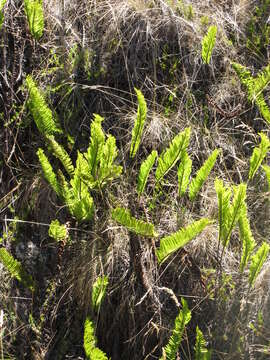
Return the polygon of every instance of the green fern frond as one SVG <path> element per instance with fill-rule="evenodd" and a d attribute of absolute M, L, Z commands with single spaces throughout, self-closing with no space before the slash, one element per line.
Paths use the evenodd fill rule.
<path fill-rule="evenodd" d="M 68 231 L 66 226 L 65 225 L 61 225 L 59 221 L 57 219 L 52 221 L 51 220 L 50 226 L 48 232 L 49 236 L 53 238 L 53 239 L 57 241 L 61 241 L 67 239 L 68 235 Z"/>
<path fill-rule="evenodd" d="M 68 174 L 72 177 L 74 173 L 74 167 L 72 163 L 72 161 L 64 148 L 59 144 L 57 142 L 54 138 L 54 136 L 50 135 L 52 136 L 47 136 L 47 140 L 48 140 L 51 146 L 54 156 L 58 158 L 62 163 L 64 167 Z"/>
<path fill-rule="evenodd" d="M 211 25 L 208 29 L 208 31 L 207 33 L 202 40 L 202 57 L 203 63 L 208 64 L 210 63 L 212 52 L 216 42 L 216 38 L 217 28 L 215 25 Z"/>
<path fill-rule="evenodd" d="M 43 171 L 44 176 L 47 181 L 51 186 L 56 193 L 57 195 L 61 196 L 61 188 L 56 175 L 48 159 L 41 148 L 39 148 L 37 152 L 37 155 Z"/>
<path fill-rule="evenodd" d="M 211 351 L 210 351 L 206 348 L 206 344 L 207 345 L 202 332 L 201 331 L 197 325 L 196 330 L 196 341 L 194 349 L 195 351 L 195 360 L 210 360 L 211 358 Z"/>
<path fill-rule="evenodd" d="M 256 245 L 256 243 L 253 237 L 251 230 L 247 212 L 247 206 L 248 205 L 244 204 L 244 209 L 242 214 L 239 219 L 240 238 L 242 242 L 242 253 L 240 265 L 240 271 L 243 272 L 249 260 L 251 254 Z"/>
<path fill-rule="evenodd" d="M 266 177 L 268 185 L 268 191 L 270 191 L 270 166 L 269 166 L 265 164 L 266 165 L 262 165 L 262 167 L 266 175 Z"/>
<path fill-rule="evenodd" d="M 100 349 L 96 347 L 97 341 L 96 337 L 95 336 L 95 329 L 93 321 L 88 317 L 87 317 L 84 324 L 84 348 L 86 356 L 88 360 L 108 360 L 108 358 L 105 353 L 100 350 Z"/>
<path fill-rule="evenodd" d="M 231 200 L 232 193 L 230 188 L 223 185 L 223 181 L 217 178 L 215 181 L 215 189 L 217 194 L 218 202 L 218 212 L 219 234 L 219 240 L 224 242 L 226 238 L 226 234 L 228 230 L 229 224 L 230 198 Z"/>
<path fill-rule="evenodd" d="M 182 304 L 182 308 L 180 311 L 178 316 L 176 317 L 173 331 L 168 343 L 163 349 L 163 354 L 160 360 L 175 360 L 182 340 L 184 331 L 187 324 L 190 322 L 191 318 L 191 311 L 189 310 L 187 302 L 182 298 L 181 300 Z"/>
<path fill-rule="evenodd" d="M 5 248 L 0 248 L 0 261 L 4 266 L 11 276 L 16 278 L 19 281 L 26 287 L 30 289 L 32 291 L 34 291 L 34 282 L 32 278 L 23 268 L 20 262 L 15 259 L 14 258 Z"/>
<path fill-rule="evenodd" d="M 34 38 L 38 40 L 43 34 L 44 28 L 44 18 L 42 0 L 24 0 L 24 4 L 25 12 L 26 13 L 29 26 L 30 32 Z"/>
<path fill-rule="evenodd" d="M 140 196 L 143 192 L 145 188 L 148 177 L 151 170 L 153 166 L 158 155 L 157 151 L 153 150 L 151 153 L 141 165 L 140 168 L 138 177 L 137 190 L 137 191 Z"/>
<path fill-rule="evenodd" d="M 233 69 L 234 69 L 242 85 L 246 88 L 248 95 L 248 99 L 251 101 L 253 101 L 254 94 L 253 89 L 254 91 L 254 84 L 253 77 L 251 73 L 246 67 L 234 62 L 231 63 Z"/>
<path fill-rule="evenodd" d="M 158 160 L 158 164 L 155 175 L 157 183 L 159 183 L 170 170 L 184 154 L 189 143 L 191 129 L 187 127 L 184 131 L 175 136 L 175 137 L 171 142 L 165 152 L 160 156 Z"/>
<path fill-rule="evenodd" d="M 104 277 L 98 277 L 92 287 L 92 308 L 95 310 L 99 310 L 106 293 L 107 286 L 109 282 L 107 276 L 102 276 Z"/>
<path fill-rule="evenodd" d="M 208 218 L 203 218 L 194 222 L 186 227 L 181 229 L 177 232 L 165 237 L 160 240 L 160 247 L 156 251 L 157 258 L 159 263 L 161 263 L 169 257 L 173 253 L 185 245 L 203 231 L 206 226 L 212 223 Z"/>
<path fill-rule="evenodd" d="M 220 150 L 216 149 L 215 149 L 202 166 L 198 171 L 196 175 L 192 180 L 189 187 L 189 198 L 192 202 L 193 201 L 203 185 L 210 173 L 215 164 L 217 157 L 220 153 Z"/>
<path fill-rule="evenodd" d="M 118 150 L 116 144 L 116 139 L 111 135 L 109 135 L 103 147 L 103 150 L 102 155 L 100 161 L 98 175 L 98 181 L 101 188 L 105 182 L 110 181 L 120 176 L 122 172 L 122 166 L 120 166 L 114 165 L 114 162 L 118 154 Z"/>
<path fill-rule="evenodd" d="M 135 88 L 134 89 L 135 91 L 137 96 L 138 106 L 137 115 L 134 126 L 132 132 L 132 137 L 130 149 L 130 157 L 133 158 L 136 154 L 140 144 L 142 136 L 144 125 L 146 119 L 147 111 L 147 105 L 144 97 L 141 91 Z"/>
<path fill-rule="evenodd" d="M 232 231 L 236 225 L 241 216 L 243 215 L 245 211 L 246 191 L 247 185 L 243 183 L 242 183 L 237 186 L 234 186 L 233 191 L 234 189 L 234 195 L 232 203 L 233 204 L 229 207 L 227 219 L 225 216 L 225 218 L 227 221 L 226 232 L 222 240 L 224 246 L 225 248 L 228 244 L 231 237 Z"/>
<path fill-rule="evenodd" d="M 264 263 L 265 262 L 269 252 L 269 246 L 268 244 L 264 242 L 258 250 L 252 257 L 251 259 L 251 263 L 249 271 L 249 282 L 250 286 L 253 286 L 258 275 Z"/>
<path fill-rule="evenodd" d="M 78 151 L 77 156 L 76 162 L 76 166 L 75 170 L 77 174 L 78 178 L 83 179 L 81 180 L 88 184 L 86 185 L 91 189 L 95 188 L 97 184 L 97 180 L 94 179 L 89 168 L 89 164 L 87 160 L 87 156 Z"/>
<path fill-rule="evenodd" d="M 6 0 L 0 0 L 0 31 L 3 24 L 4 20 L 4 14 L 3 10 L 6 2 Z"/>
<path fill-rule="evenodd" d="M 188 186 L 189 182 L 189 178 L 191 173 L 192 167 L 192 161 L 189 157 L 189 155 L 185 152 L 178 168 L 178 193 L 180 197 L 184 195 Z"/>
<path fill-rule="evenodd" d="M 147 223 L 141 220 L 137 220 L 136 218 L 132 217 L 129 211 L 129 210 L 122 208 L 118 207 L 112 211 L 112 218 L 119 223 L 125 227 L 130 231 L 140 235 L 152 237 L 156 237 L 159 235 L 155 232 L 154 225 L 150 223 Z"/>
<path fill-rule="evenodd" d="M 261 140 L 259 147 L 255 147 L 253 151 L 252 155 L 250 159 L 249 179 L 250 180 L 252 180 L 257 171 L 265 157 L 270 149 L 270 142 L 268 138 L 265 134 L 261 133 L 259 133 Z"/>
<path fill-rule="evenodd" d="M 270 65 L 268 65 L 264 68 L 263 68 L 254 80 L 254 87 L 253 91 L 256 97 L 263 92 L 269 84 L 270 82 Z"/>
<path fill-rule="evenodd" d="M 57 125 L 54 119 L 51 111 L 48 107 L 44 99 L 36 85 L 34 81 L 29 74 L 26 78 L 26 85 L 29 92 L 28 106 L 31 113 L 38 129 L 44 136 L 51 135 L 58 133 L 62 133 L 62 131 Z"/>

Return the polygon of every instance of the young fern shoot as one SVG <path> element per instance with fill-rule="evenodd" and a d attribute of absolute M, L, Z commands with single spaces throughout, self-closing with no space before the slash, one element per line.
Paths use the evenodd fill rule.
<path fill-rule="evenodd" d="M 243 206 L 243 211 L 239 219 L 239 224 L 240 238 L 242 242 L 242 253 L 240 265 L 240 271 L 243 272 L 250 258 L 252 252 L 256 245 L 256 243 L 252 234 L 248 217 L 247 211 L 247 207 L 246 202 Z"/>
<path fill-rule="evenodd" d="M 215 25 L 211 25 L 208 29 L 208 31 L 206 35 L 204 37 L 202 41 L 202 54 L 201 52 L 203 63 L 205 64 L 209 64 L 210 62 L 212 53 L 216 42 L 216 38 L 217 28 Z"/>
<path fill-rule="evenodd" d="M 106 293 L 107 287 L 109 282 L 107 276 L 102 276 L 104 277 L 98 277 L 96 281 L 94 283 L 92 287 L 92 295 L 91 297 L 92 307 L 94 311 L 99 311 L 100 308 Z"/>
<path fill-rule="evenodd" d="M 138 177 L 137 190 L 138 194 L 141 195 L 144 191 L 148 178 L 150 172 L 153 166 L 158 155 L 157 151 L 153 150 L 142 164 L 141 164 Z"/>
<path fill-rule="evenodd" d="M 207 349 L 205 340 L 202 332 L 197 325 L 196 330 L 196 341 L 194 349 L 195 351 L 195 360 L 210 360 L 211 358 L 211 351 Z"/>
<path fill-rule="evenodd" d="M 256 173 L 270 149 L 270 141 L 266 135 L 262 133 L 259 133 L 261 140 L 259 146 L 254 148 L 252 155 L 250 159 L 249 179 L 249 181 L 253 179 Z"/>
<path fill-rule="evenodd" d="M 51 220 L 50 226 L 48 232 L 49 236 L 53 238 L 54 240 L 59 241 L 65 241 L 68 237 L 68 230 L 66 226 L 67 225 L 62 224 L 62 226 L 59 221 L 57 219 L 52 221 Z"/>
<path fill-rule="evenodd" d="M 24 4 L 25 12 L 26 13 L 29 26 L 30 32 L 33 37 L 38 40 L 43 34 L 44 28 L 44 18 L 42 0 L 24 0 Z"/>
<path fill-rule="evenodd" d="M 249 284 L 251 288 L 254 284 L 257 277 L 258 276 L 261 269 L 267 258 L 269 251 L 269 245 L 265 242 L 263 242 L 263 243 L 256 253 L 256 254 L 253 255 L 251 259 L 251 264 L 249 270 Z"/>
<path fill-rule="evenodd" d="M 141 141 L 144 125 L 146 119 L 147 111 L 147 107 L 145 99 L 141 91 L 135 88 L 135 91 L 137 96 L 138 106 L 137 115 L 134 126 L 132 132 L 132 137 L 130 149 L 130 158 L 134 158 L 138 150 Z"/>

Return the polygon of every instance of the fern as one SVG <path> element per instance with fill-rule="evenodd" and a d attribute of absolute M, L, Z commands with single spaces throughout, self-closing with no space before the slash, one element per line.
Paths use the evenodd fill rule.
<path fill-rule="evenodd" d="M 268 152 L 270 148 L 270 142 L 268 138 L 265 134 L 261 133 L 259 133 L 261 140 L 259 147 L 255 147 L 253 151 L 252 155 L 250 159 L 249 179 L 249 180 L 253 179 L 253 178 L 261 164 Z"/>
<path fill-rule="evenodd" d="M 218 212 L 219 234 L 219 242 L 220 240 L 224 241 L 226 237 L 226 233 L 229 225 L 229 215 L 230 201 L 232 193 L 230 188 L 228 187 L 224 187 L 223 182 L 223 181 L 217 178 L 215 181 L 215 189 L 217 194 L 218 202 Z"/>
<path fill-rule="evenodd" d="M 202 57 L 203 63 L 208 64 L 210 63 L 212 52 L 216 42 L 216 38 L 217 28 L 215 25 L 213 25 L 208 28 L 208 32 L 207 33 L 204 37 L 202 41 Z"/>
<path fill-rule="evenodd" d="M 151 170 L 154 164 L 157 157 L 158 156 L 157 151 L 153 150 L 151 153 L 147 158 L 141 165 L 140 167 L 138 179 L 137 190 L 137 191 L 140 196 L 143 192 L 145 188 L 148 177 Z"/>
<path fill-rule="evenodd" d="M 84 348 L 86 356 L 88 360 L 108 360 L 108 358 L 105 353 L 100 350 L 100 349 L 96 347 L 97 341 L 95 334 L 94 324 L 89 317 L 87 317 L 84 324 Z"/>
<path fill-rule="evenodd" d="M 185 154 L 187 146 L 188 146 L 190 137 L 190 128 L 186 128 L 184 131 L 175 136 L 175 137 L 171 142 L 169 146 L 165 152 L 160 156 L 158 160 L 158 164 L 155 175 L 158 184 L 170 170 L 177 162 Z"/>
<path fill-rule="evenodd" d="M 206 180 L 212 169 L 215 164 L 217 157 L 220 153 L 220 150 L 216 149 L 212 153 L 204 163 L 200 169 L 198 171 L 195 178 L 193 178 L 189 187 L 189 197 L 191 201 L 194 200 L 199 191 Z"/>
<path fill-rule="evenodd" d="M 182 229 L 177 232 L 165 237 L 160 240 L 160 247 L 156 251 L 157 258 L 159 263 L 162 263 L 169 256 L 176 251 L 187 244 L 190 241 L 203 231 L 205 227 L 211 223 L 210 219 L 203 218 L 194 222 L 186 227 Z"/>
<path fill-rule="evenodd" d="M 192 165 L 192 161 L 189 157 L 187 153 L 185 152 L 183 156 L 180 164 L 178 168 L 178 192 L 180 197 L 184 195 L 188 186 L 189 182 L 189 178 L 191 173 Z"/>
<path fill-rule="evenodd" d="M 130 149 L 130 157 L 133 158 L 136 154 L 139 147 L 142 135 L 147 113 L 147 107 L 146 102 L 143 95 L 141 91 L 135 88 L 136 96 L 137 94 L 138 107 L 136 120 L 132 131 L 132 137 Z"/>
<path fill-rule="evenodd" d="M 112 211 L 112 218 L 119 223 L 125 227 L 130 231 L 140 235 L 152 237 L 156 237 L 159 235 L 155 232 L 154 225 L 150 223 L 147 223 L 141 220 L 137 220 L 136 218 L 132 217 L 129 211 L 123 208 L 118 207 Z"/>
<path fill-rule="evenodd" d="M 53 154 L 61 161 L 65 169 L 70 176 L 73 176 L 74 174 L 74 167 L 71 160 L 69 156 L 63 147 L 59 144 L 57 142 L 52 135 L 51 136 L 47 136 L 47 138 L 51 146 Z"/>
<path fill-rule="evenodd" d="M 5 248 L 0 248 L 0 260 L 1 262 L 12 277 L 14 277 L 19 281 L 26 287 L 30 289 L 32 291 L 34 291 L 34 282 L 31 276 L 32 275 L 27 274 L 23 268 L 20 262 L 15 259 L 14 258 Z"/>
<path fill-rule="evenodd" d="M 262 167 L 266 175 L 266 177 L 268 185 L 268 191 L 270 191 L 270 166 L 266 165 L 263 165 Z"/>
<path fill-rule="evenodd" d="M 108 277 L 106 276 L 102 277 L 98 277 L 92 287 L 92 308 L 95 310 L 99 310 L 103 300 L 105 296 L 108 283 Z"/>
<path fill-rule="evenodd" d="M 256 243 L 253 237 L 250 227 L 250 225 L 247 214 L 247 207 L 245 203 L 244 205 L 244 209 L 242 214 L 239 219 L 240 238 L 242 242 L 242 253 L 240 265 L 240 271 L 243 272 L 249 260 L 251 254 L 256 244 Z"/>
<path fill-rule="evenodd" d="M 57 241 L 61 241 L 65 240 L 68 236 L 68 233 L 67 228 L 65 225 L 61 225 L 57 219 L 51 222 L 48 233 L 50 237 Z"/>
<path fill-rule="evenodd" d="M 170 337 L 168 344 L 163 349 L 163 354 L 160 360 L 175 360 L 183 337 L 183 335 L 186 325 L 190 322 L 191 318 L 191 311 L 189 310 L 187 302 L 182 298 L 181 300 L 182 304 L 182 308 L 175 320 L 174 328 L 171 336 Z"/>
<path fill-rule="evenodd" d="M 51 110 L 47 106 L 45 101 L 37 87 L 34 81 L 29 74 L 26 79 L 26 85 L 28 89 L 29 93 L 28 107 L 33 117 L 37 127 L 40 132 L 44 135 L 52 135 L 56 133 L 62 133 L 62 132 L 57 125 L 53 117 Z"/>
<path fill-rule="evenodd" d="M 4 15 L 3 11 L 6 1 L 7 0 L 0 0 L 0 31 L 4 21 Z"/>
<path fill-rule="evenodd" d="M 42 35 L 44 30 L 44 18 L 43 11 L 42 0 L 24 0 L 25 13 L 26 13 L 28 21 L 30 32 L 34 38 L 38 40 Z"/>
<path fill-rule="evenodd" d="M 256 279 L 268 255 L 269 251 L 269 246 L 268 244 L 264 242 L 258 250 L 255 255 L 253 255 L 251 259 L 251 263 L 249 271 L 249 282 L 250 286 L 253 286 Z"/>
<path fill-rule="evenodd" d="M 195 360 L 210 360 L 211 358 L 211 353 L 206 347 L 206 342 L 202 333 L 198 326 L 196 328 L 196 341 L 194 349 L 195 351 Z"/>
<path fill-rule="evenodd" d="M 37 155 L 43 171 L 45 178 L 47 181 L 51 186 L 56 193 L 57 195 L 61 196 L 61 188 L 56 175 L 48 159 L 41 148 L 39 148 L 37 152 Z"/>

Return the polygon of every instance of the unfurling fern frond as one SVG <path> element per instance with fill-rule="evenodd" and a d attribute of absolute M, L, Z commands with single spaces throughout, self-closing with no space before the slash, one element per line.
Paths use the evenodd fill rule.
<path fill-rule="evenodd" d="M 133 158 L 136 154 L 140 144 L 142 136 L 144 125 L 146 119 L 147 111 L 147 107 L 145 99 L 141 91 L 135 88 L 134 87 L 137 97 L 138 104 L 137 115 L 134 126 L 132 132 L 132 137 L 130 149 L 130 157 Z"/>
<path fill-rule="evenodd" d="M 178 192 L 180 197 L 184 195 L 188 186 L 189 182 L 189 178 L 191 173 L 192 165 L 192 161 L 189 157 L 189 155 L 185 152 L 183 156 L 180 164 L 178 168 Z"/>
<path fill-rule="evenodd" d="M 217 178 L 215 181 L 215 189 L 217 194 L 218 202 L 218 212 L 219 234 L 219 238 L 220 242 L 225 240 L 229 225 L 230 200 L 232 195 L 231 189 L 228 187 L 224 186 L 223 181 Z"/>
<path fill-rule="evenodd" d="M 44 29 L 44 18 L 42 0 L 24 0 L 25 13 L 26 13 L 29 26 L 30 32 L 34 38 L 38 39 L 42 36 Z"/>
<path fill-rule="evenodd" d="M 51 136 L 47 136 L 47 140 L 48 140 L 51 146 L 54 156 L 58 158 L 62 163 L 64 167 L 68 174 L 72 177 L 74 173 L 74 165 L 73 167 L 72 161 L 64 148 L 59 144 L 57 142 L 52 135 Z"/>
<path fill-rule="evenodd" d="M 264 242 L 258 250 L 252 257 L 251 260 L 251 264 L 249 270 L 249 282 L 250 286 L 253 286 L 258 275 L 264 263 L 265 262 L 269 252 L 269 248 L 270 248 L 268 244 Z"/>
<path fill-rule="evenodd" d="M 203 63 L 208 64 L 210 63 L 212 52 L 216 42 L 216 38 L 217 28 L 215 25 L 211 25 L 213 26 L 210 26 L 207 33 L 204 37 L 202 41 L 202 57 Z"/>
<path fill-rule="evenodd" d="M 120 176 L 122 172 L 122 166 L 115 165 L 114 163 L 116 158 L 118 154 L 118 151 L 115 138 L 111 135 L 109 135 L 103 147 L 103 150 L 102 155 L 100 161 L 98 175 L 98 182 L 100 187 L 101 187 L 107 182 L 116 178 Z"/>
<path fill-rule="evenodd" d="M 243 272 L 249 260 L 251 254 L 256 245 L 256 243 L 252 234 L 249 221 L 248 218 L 247 210 L 247 206 L 245 203 L 243 212 L 239 219 L 240 238 L 242 242 L 242 253 L 240 265 L 240 271 Z"/>
<path fill-rule="evenodd" d="M 62 241 L 68 238 L 68 231 L 66 226 L 62 224 L 61 226 L 60 222 L 57 219 L 52 221 L 51 221 L 48 233 L 50 237 L 57 241 Z"/>
<path fill-rule="evenodd" d="M 157 183 L 159 183 L 170 170 L 185 153 L 187 147 L 189 143 L 190 135 L 190 128 L 186 128 L 184 131 L 175 136 L 175 137 L 171 142 L 168 147 L 162 155 L 158 158 L 158 164 L 155 175 Z"/>
<path fill-rule="evenodd" d="M 182 298 L 181 300 L 182 304 L 182 308 L 179 313 L 175 320 L 174 328 L 171 336 L 170 336 L 168 344 L 161 350 L 163 350 L 163 354 L 160 360 L 175 360 L 182 340 L 184 331 L 187 324 L 190 322 L 191 318 L 191 311 L 189 310 L 187 302 Z"/>
<path fill-rule="evenodd" d="M 29 92 L 28 106 L 31 113 L 38 129 L 44 136 L 51 135 L 58 133 L 62 133 L 62 131 L 57 125 L 54 119 L 51 111 L 48 107 L 44 99 L 36 85 L 34 81 L 29 74 L 26 79 L 26 85 Z"/>
<path fill-rule="evenodd" d="M 131 216 L 130 212 L 126 209 L 118 207 L 112 211 L 112 218 L 119 223 L 125 227 L 130 231 L 136 233 L 136 234 L 145 236 L 154 237 L 158 236 L 159 235 L 155 232 L 154 225 L 150 223 L 145 222 L 141 220 L 137 220 L 137 219 Z"/>
<path fill-rule="evenodd" d="M 226 224 L 225 229 L 225 233 L 223 239 L 222 238 L 223 246 L 226 247 L 227 246 L 231 237 L 232 231 L 236 225 L 241 216 L 245 213 L 246 205 L 245 206 L 246 195 L 246 191 L 247 185 L 243 183 L 236 186 L 235 185 L 233 189 L 234 191 L 234 195 L 232 203 L 233 204 L 229 206 L 227 218 L 225 215 Z"/>
<path fill-rule="evenodd" d="M 157 151 L 153 150 L 151 153 L 143 163 L 141 164 L 138 177 L 137 190 L 137 191 L 140 196 L 143 192 L 145 188 L 148 177 L 151 170 L 153 166 L 158 155 Z"/>
<path fill-rule="evenodd" d="M 220 153 L 220 150 L 216 149 L 212 153 L 204 163 L 202 166 L 198 171 L 196 175 L 192 180 L 189 187 L 189 197 L 191 201 L 194 200 L 199 191 L 209 175 L 212 169 L 215 164 L 217 157 Z"/>
<path fill-rule="evenodd" d="M 255 147 L 253 151 L 252 155 L 250 159 L 249 179 L 249 180 L 253 179 L 253 178 L 261 164 L 270 149 L 270 141 L 266 135 L 262 133 L 259 133 L 261 140 L 259 147 Z"/>
<path fill-rule="evenodd" d="M 51 186 L 58 196 L 61 196 L 61 188 L 56 175 L 48 159 L 41 148 L 39 148 L 37 152 L 37 155 L 43 171 L 44 176 L 47 181 Z"/>
<path fill-rule="evenodd" d="M 207 345 L 202 332 L 197 325 L 196 330 L 196 341 L 194 349 L 195 351 L 195 360 L 210 360 L 211 358 L 211 351 L 210 351 L 206 348 L 206 344 Z"/>
<path fill-rule="evenodd" d="M 108 283 L 108 277 L 106 276 L 102 276 L 104 277 L 98 277 L 92 287 L 92 306 L 93 310 L 98 311 L 100 308 L 103 300 L 105 296 Z"/>
<path fill-rule="evenodd" d="M 4 21 L 4 16 L 3 9 L 5 5 L 6 1 L 7 0 L 0 0 L 0 31 Z"/>
<path fill-rule="evenodd" d="M 270 166 L 266 165 L 263 165 L 262 168 L 263 168 L 266 175 L 266 177 L 268 185 L 268 191 L 270 191 Z"/>
<path fill-rule="evenodd" d="M 87 317 L 84 324 L 84 348 L 86 356 L 88 360 L 108 360 L 108 358 L 104 352 L 98 348 L 96 347 L 97 341 L 95 334 L 95 327 L 93 321 L 88 317 Z"/>
<path fill-rule="evenodd" d="M 20 262 L 15 259 L 14 258 L 5 248 L 1 248 L 0 251 L 0 262 L 4 265 L 5 269 L 9 272 L 11 276 L 16 278 L 19 281 L 26 287 L 30 289 L 32 292 L 34 289 L 34 282 L 32 278 L 23 268 Z"/>
<path fill-rule="evenodd" d="M 159 263 L 161 263 L 169 257 L 173 253 L 179 249 L 184 246 L 202 232 L 207 225 L 211 224 L 210 220 L 206 218 L 203 218 L 194 222 L 186 227 L 181 229 L 177 232 L 165 237 L 160 240 L 160 247 L 156 251 L 157 258 Z"/>

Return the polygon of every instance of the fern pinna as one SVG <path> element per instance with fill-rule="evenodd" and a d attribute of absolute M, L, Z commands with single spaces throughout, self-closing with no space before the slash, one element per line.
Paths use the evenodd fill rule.
<path fill-rule="evenodd" d="M 136 154 L 138 150 L 141 141 L 144 125 L 146 119 L 147 111 L 147 107 L 146 102 L 143 95 L 141 91 L 135 88 L 135 91 L 137 96 L 138 106 L 137 115 L 134 126 L 132 132 L 132 137 L 130 149 L 130 157 L 133 158 Z"/>
<path fill-rule="evenodd" d="M 24 4 L 25 12 L 27 16 L 28 23 L 30 32 L 33 37 L 38 40 L 43 34 L 44 28 L 44 22 L 43 5 L 43 1 L 41 0 L 24 0 Z"/>

